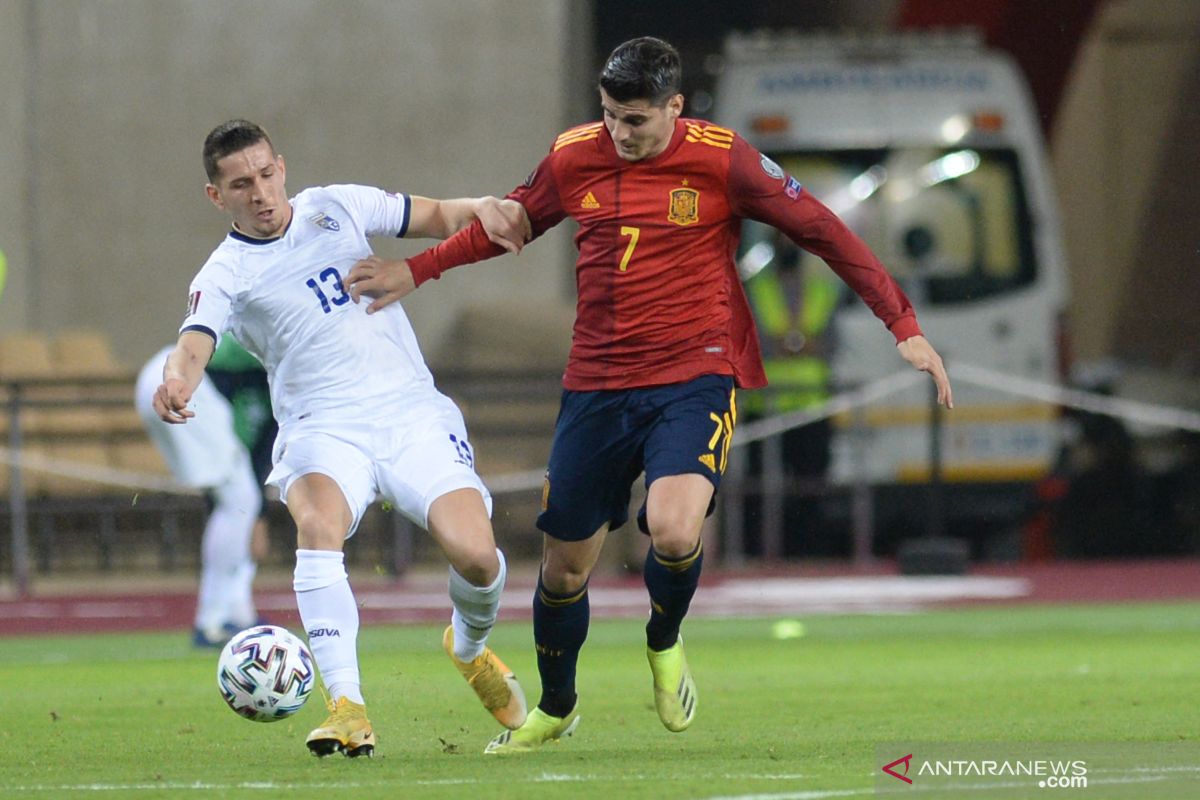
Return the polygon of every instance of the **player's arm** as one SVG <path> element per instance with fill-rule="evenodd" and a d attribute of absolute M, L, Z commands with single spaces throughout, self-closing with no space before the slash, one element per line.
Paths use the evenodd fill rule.
<path fill-rule="evenodd" d="M 163 421 L 173 424 L 183 424 L 195 414 L 186 407 L 204 375 L 204 370 L 215 349 L 214 339 L 207 332 L 188 330 L 181 334 L 175 347 L 167 357 L 163 372 L 163 381 L 156 391 L 153 400 L 153 408 Z"/>
<path fill-rule="evenodd" d="M 530 222 L 524 207 L 514 200 L 491 197 L 465 198 L 439 200 L 418 196 L 411 196 L 411 214 L 407 236 L 446 239 L 478 220 L 490 241 L 510 253 L 518 254 L 530 236 Z"/>
<path fill-rule="evenodd" d="M 485 227 L 483 215 L 434 247 L 404 261 L 392 262 L 372 257 L 356 263 L 343 281 L 355 303 L 364 295 L 373 300 L 366 310 L 369 314 L 401 299 L 427 280 L 436 279 L 445 271 L 456 266 L 482 261 L 503 254 L 506 248 L 497 244 Z M 532 241 L 566 217 L 559 199 L 547 157 L 523 184 L 508 194 L 503 202 L 519 204 L 527 224 L 526 241 Z M 416 205 L 413 209 L 414 219 L 410 226 L 416 224 Z"/>
<path fill-rule="evenodd" d="M 434 239 L 447 239 L 470 225 L 472 247 L 479 255 L 469 260 L 480 260 L 506 252 L 516 255 L 530 238 L 529 216 L 523 205 L 510 198 L 503 199 L 488 197 L 439 200 L 414 196 L 409 200 L 412 205 L 406 236 L 430 236 Z M 343 282 L 355 303 L 364 295 L 372 298 L 366 313 L 371 314 L 409 294 L 419 284 L 407 259 L 391 260 L 369 255 L 350 268 Z"/>
<path fill-rule="evenodd" d="M 516 254 L 530 238 L 530 221 L 524 207 L 514 200 L 490 197 L 438 200 L 412 195 L 409 221 L 405 235 L 446 239 L 470 225 L 482 232 L 486 246 Z M 355 263 L 343 282 L 356 304 L 364 294 L 372 299 L 366 313 L 371 314 L 411 293 L 417 284 L 407 260 L 391 260 L 372 255 Z"/>
<path fill-rule="evenodd" d="M 895 337 L 900 355 L 914 367 L 929 374 L 935 382 L 940 403 L 952 408 L 952 390 L 942 359 L 922 334 L 910 301 L 868 246 L 831 210 L 822 204 L 790 176 L 779 177 L 778 167 L 763 159 L 757 151 L 738 137 L 732 147 L 729 185 L 730 203 L 736 213 L 775 226 L 799 246 L 823 259 L 846 284 L 855 291 Z"/>

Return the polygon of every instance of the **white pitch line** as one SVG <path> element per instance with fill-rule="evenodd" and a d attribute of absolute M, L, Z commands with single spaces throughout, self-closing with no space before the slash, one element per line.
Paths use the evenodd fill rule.
<path fill-rule="evenodd" d="M 5 792 L 66 792 L 75 791 L 122 792 L 170 790 L 174 791 L 253 790 L 275 791 L 282 789 L 328 789 L 418 786 L 480 785 L 495 782 L 473 778 L 446 778 L 404 781 L 369 783 L 321 783 L 303 784 L 292 782 L 285 784 L 262 781 L 226 783 L 199 781 L 185 783 L 181 782 L 63 784 L 38 784 L 4 787 Z M 525 783 L 582 783 L 592 781 L 637 781 L 660 780 L 662 776 L 648 776 L 640 774 L 623 773 L 616 775 L 544 773 L 516 780 Z M 802 774 L 730 774 L 720 776 L 726 779 L 759 780 L 800 779 Z M 844 796 L 840 794 L 803 795 L 813 800 L 822 798 Z M 781 799 L 792 795 L 779 795 Z M 512 782 L 511 778 L 503 782 Z"/>
<path fill-rule="evenodd" d="M 707 588 L 692 601 L 693 616 L 745 614 L 858 612 L 887 609 L 899 605 L 914 608 L 941 602 L 985 599 L 1008 600 L 1028 596 L 1032 585 L 1027 579 L 977 576 L 951 577 L 872 576 L 868 577 L 730 580 Z M 366 591 L 357 595 L 362 608 L 375 612 L 413 612 L 445 609 L 447 602 L 444 590 L 418 591 Z M 647 602 L 645 588 L 597 586 L 589 590 L 593 614 L 643 614 Z M 259 597 L 258 608 L 268 611 L 290 611 L 295 607 L 292 594 L 270 593 Z"/>
<path fill-rule="evenodd" d="M 824 800 L 831 798 L 868 796 L 873 794 L 874 790 L 870 788 L 864 789 L 836 790 L 807 790 L 791 792 L 773 793 L 762 793 L 730 796 L 726 795 L 710 797 L 705 800 Z"/>

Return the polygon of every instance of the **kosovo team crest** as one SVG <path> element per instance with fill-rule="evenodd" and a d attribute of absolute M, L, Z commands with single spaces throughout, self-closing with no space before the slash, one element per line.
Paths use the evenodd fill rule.
<path fill-rule="evenodd" d="M 698 222 L 698 206 L 699 192 L 690 188 L 679 188 L 670 191 L 670 202 L 668 220 L 679 225 L 684 226 Z"/>
<path fill-rule="evenodd" d="M 312 223 L 323 229 L 335 232 L 340 231 L 340 225 L 337 220 L 322 212 L 319 212 L 308 218 Z"/>

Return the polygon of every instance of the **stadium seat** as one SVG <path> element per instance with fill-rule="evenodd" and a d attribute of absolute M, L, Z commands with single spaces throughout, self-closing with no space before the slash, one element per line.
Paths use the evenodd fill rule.
<path fill-rule="evenodd" d="M 114 487 L 101 483 L 48 473 L 44 473 L 40 482 L 40 493 L 52 497 L 91 497 L 113 493 Z M 83 466 L 103 468 L 109 466 L 108 452 L 106 447 L 99 443 L 56 443 L 46 446 L 46 454 L 51 458 Z"/>
<path fill-rule="evenodd" d="M 135 409 L 131 405 L 124 407 L 119 406 L 113 407 L 105 407 L 102 411 L 105 418 L 104 429 L 109 436 L 115 438 L 135 438 L 144 439 L 145 431 L 140 417 Z"/>
<path fill-rule="evenodd" d="M 121 376 L 129 374 L 127 369 L 114 357 L 109 337 L 104 333 L 88 329 L 71 329 L 57 333 L 51 345 L 53 371 L 56 376 L 69 378 L 88 377 Z"/>
<path fill-rule="evenodd" d="M 50 344 L 47 338 L 42 334 L 34 332 L 20 332 L 0 336 L 0 381 L 9 381 L 51 377 L 54 373 Z"/>
<path fill-rule="evenodd" d="M 44 473 L 37 471 L 26 469 L 22 473 L 22 482 L 23 494 L 28 498 L 42 494 Z M 10 466 L 5 462 L 0 464 L 0 501 L 7 502 L 8 494 L 10 490 Z M 37 445 L 24 447 L 22 453 L 43 456 L 47 455 L 45 448 Z"/>
<path fill-rule="evenodd" d="M 91 438 L 104 433 L 107 419 L 104 409 L 88 406 L 85 399 L 79 407 L 58 407 L 34 409 L 23 429 L 28 435 L 44 439 Z M 27 412 L 22 412 L 23 418 Z"/>
<path fill-rule="evenodd" d="M 170 477 L 171 473 L 161 454 L 155 446 L 147 440 L 138 441 L 134 440 L 117 442 L 108 447 L 109 465 L 119 469 L 152 474 L 165 477 Z"/>

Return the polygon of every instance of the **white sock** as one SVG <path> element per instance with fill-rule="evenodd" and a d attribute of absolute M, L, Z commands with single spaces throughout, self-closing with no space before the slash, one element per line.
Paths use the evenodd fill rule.
<path fill-rule="evenodd" d="M 506 563 L 503 553 L 497 548 L 496 553 L 499 560 L 499 572 L 492 584 L 486 587 L 477 587 L 470 583 L 451 566 L 449 572 L 449 594 L 454 607 L 452 617 L 454 655 L 461 661 L 472 661 L 481 654 L 497 617 L 501 594 L 506 578 Z"/>
<path fill-rule="evenodd" d="M 196 627 L 206 631 L 218 631 L 224 624 L 249 625 L 255 620 L 252 597 L 252 583 L 255 571 L 250 552 L 250 539 L 254 524 L 261 510 L 261 497 L 247 457 L 244 470 L 238 470 L 224 483 L 211 489 L 214 507 L 207 520 L 202 539 L 202 565 L 195 620 Z M 248 604 L 250 611 L 249 618 L 244 614 Z"/>
<path fill-rule="evenodd" d="M 356 703 L 362 703 L 356 644 L 359 622 L 358 608 L 344 567 L 343 552 L 297 549 L 294 583 L 298 609 L 308 637 L 309 645 L 323 680 L 334 702 L 343 696 Z"/>

